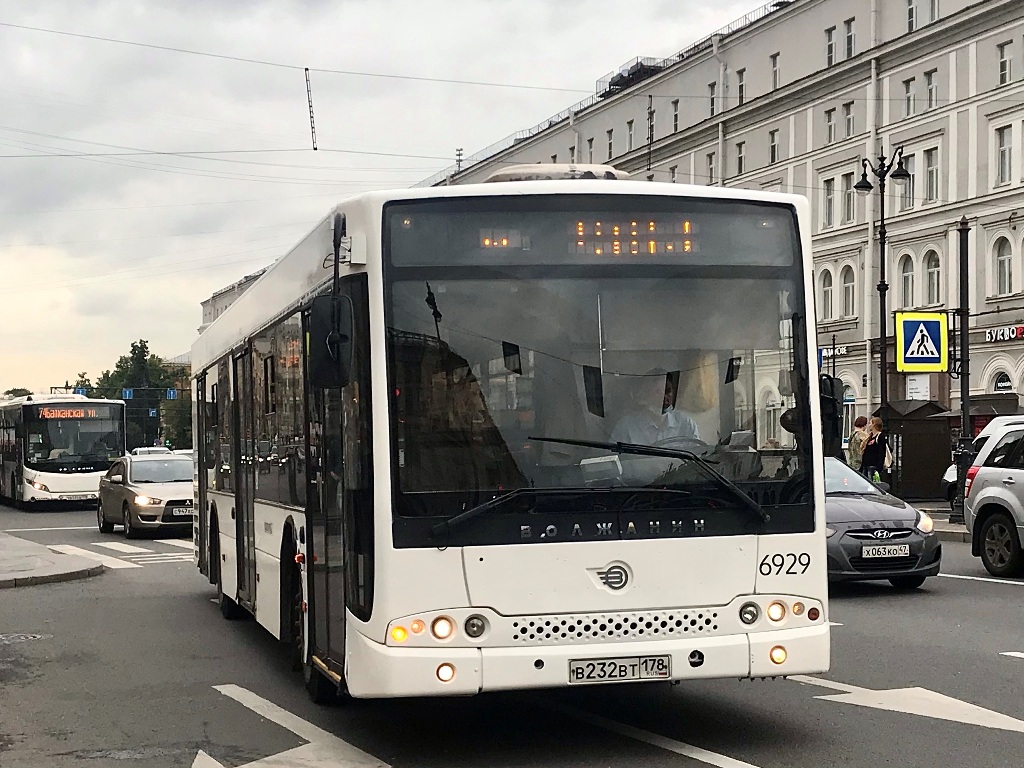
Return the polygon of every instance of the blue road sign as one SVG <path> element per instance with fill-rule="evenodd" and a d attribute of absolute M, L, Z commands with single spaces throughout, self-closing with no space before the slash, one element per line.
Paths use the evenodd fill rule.
<path fill-rule="evenodd" d="M 87 391 L 86 388 L 82 388 L 80 387 L 75 389 L 74 388 L 73 393 L 77 395 L 87 395 Z"/>
<path fill-rule="evenodd" d="M 896 317 L 896 336 L 897 370 L 901 372 L 915 373 L 922 372 L 945 372 L 948 368 L 949 355 L 948 334 L 948 318 L 945 312 L 897 312 Z"/>
<path fill-rule="evenodd" d="M 154 408 L 150 408 L 149 411 L 149 416 L 151 417 L 155 417 L 158 415 L 158 411 Z"/>
<path fill-rule="evenodd" d="M 167 400 L 176 400 L 178 395 L 177 389 L 173 388 L 167 388 L 165 396 Z"/>
<path fill-rule="evenodd" d="M 818 371 L 820 372 L 823 366 L 824 354 L 822 349 L 818 347 L 817 354 L 817 359 Z"/>
<path fill-rule="evenodd" d="M 133 399 L 133 389 L 129 388 L 122 388 L 122 399 L 129 400 Z"/>

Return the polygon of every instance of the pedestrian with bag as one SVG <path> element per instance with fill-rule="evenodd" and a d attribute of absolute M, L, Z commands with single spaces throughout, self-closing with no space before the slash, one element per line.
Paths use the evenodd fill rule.
<path fill-rule="evenodd" d="M 882 472 L 888 470 L 892 463 L 892 455 L 883 432 L 883 423 L 880 417 L 871 417 L 868 428 L 868 436 L 862 451 L 861 472 L 866 478 L 873 482 L 880 482 Z"/>
<path fill-rule="evenodd" d="M 858 416 L 854 422 L 854 429 L 848 438 L 847 455 L 847 462 L 851 468 L 860 471 L 862 463 L 863 450 L 869 435 L 867 429 L 868 422 L 867 418 L 863 416 Z"/>

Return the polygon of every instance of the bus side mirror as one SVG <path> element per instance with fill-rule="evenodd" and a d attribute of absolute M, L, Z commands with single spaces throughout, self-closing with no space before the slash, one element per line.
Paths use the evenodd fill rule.
<path fill-rule="evenodd" d="M 325 389 L 344 388 L 351 379 L 353 312 L 351 300 L 346 296 L 319 296 L 312 301 L 307 328 L 307 359 L 310 382 L 314 388 Z"/>

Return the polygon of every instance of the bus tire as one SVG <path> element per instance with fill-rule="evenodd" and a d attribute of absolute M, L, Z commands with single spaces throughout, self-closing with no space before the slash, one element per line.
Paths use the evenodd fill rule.
<path fill-rule="evenodd" d="M 304 612 L 302 608 L 303 598 L 301 569 L 297 563 L 292 569 L 289 586 L 291 595 L 292 647 L 293 667 L 301 667 L 303 674 L 305 688 L 311 700 L 317 705 L 329 705 L 338 702 L 343 692 L 341 688 L 314 666 L 311 659 L 307 660 Z"/>
<path fill-rule="evenodd" d="M 222 616 L 227 620 L 232 621 L 241 618 L 243 614 L 242 610 L 235 600 L 227 596 L 223 591 L 221 575 L 221 570 L 218 564 L 217 579 L 217 585 L 218 603 Z"/>

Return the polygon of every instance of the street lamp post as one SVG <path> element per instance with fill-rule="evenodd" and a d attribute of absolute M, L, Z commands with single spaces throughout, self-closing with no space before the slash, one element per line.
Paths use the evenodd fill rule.
<path fill-rule="evenodd" d="M 875 165 L 867 158 L 862 159 L 862 178 L 854 185 L 854 189 L 863 197 L 869 194 L 875 189 L 868 177 L 869 170 L 878 180 L 879 200 L 879 281 L 877 288 L 879 295 L 879 330 L 880 346 L 879 350 L 880 384 L 880 404 L 883 409 L 888 403 L 887 368 L 887 318 L 886 298 L 888 287 L 886 280 L 886 237 L 885 214 L 885 189 L 886 179 L 890 178 L 902 187 L 911 177 L 903 162 L 903 146 L 898 146 L 887 163 L 885 154 L 880 152 Z"/>

